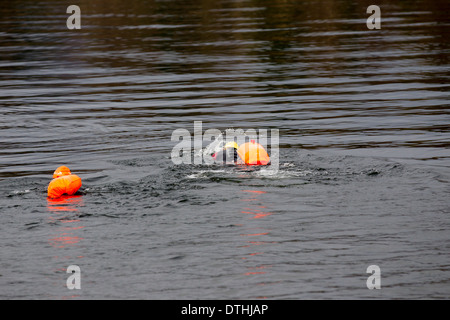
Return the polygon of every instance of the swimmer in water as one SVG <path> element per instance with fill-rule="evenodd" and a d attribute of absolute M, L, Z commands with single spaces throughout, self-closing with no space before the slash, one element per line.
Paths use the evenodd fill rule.
<path fill-rule="evenodd" d="M 245 143 L 240 146 L 234 141 L 226 143 L 224 147 L 219 151 L 212 155 L 216 163 L 229 164 L 235 164 L 258 165 L 270 165 L 270 158 L 263 146 L 255 142 L 255 140 L 251 140 L 250 142 Z"/>
<path fill-rule="evenodd" d="M 221 150 L 217 152 L 212 155 L 216 163 L 231 164 L 235 164 L 238 162 L 239 158 L 237 151 L 238 147 L 237 143 L 233 141 L 234 142 L 229 142 L 225 144 L 225 145 Z"/>

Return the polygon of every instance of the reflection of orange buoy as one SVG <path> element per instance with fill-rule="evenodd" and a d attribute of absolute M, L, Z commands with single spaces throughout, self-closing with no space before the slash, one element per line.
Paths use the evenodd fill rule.
<path fill-rule="evenodd" d="M 78 211 L 78 207 L 83 204 L 82 203 L 82 199 L 81 195 L 75 195 L 69 196 L 63 195 L 57 198 L 48 198 L 47 201 L 47 207 L 49 211 L 58 212 L 58 213 L 66 211 Z"/>
<path fill-rule="evenodd" d="M 266 165 L 270 163 L 270 158 L 263 146 L 255 142 L 255 140 L 251 140 L 250 142 L 245 143 L 240 146 L 237 152 L 240 158 L 248 165 Z"/>
<path fill-rule="evenodd" d="M 76 175 L 72 175 L 68 167 L 62 166 L 55 170 L 53 177 L 54 178 L 50 183 L 48 187 L 48 198 L 58 198 L 65 194 L 68 195 L 72 195 L 76 193 L 80 188 L 82 184 L 81 178 Z"/>

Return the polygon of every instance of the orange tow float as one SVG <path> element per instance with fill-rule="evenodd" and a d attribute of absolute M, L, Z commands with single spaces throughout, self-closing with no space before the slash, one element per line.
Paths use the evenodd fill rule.
<path fill-rule="evenodd" d="M 212 155 L 215 161 L 221 163 L 229 163 L 233 162 L 238 164 L 243 162 L 247 165 L 266 165 L 270 164 L 270 158 L 267 152 L 261 144 L 255 142 L 255 140 L 250 140 L 250 142 L 245 143 L 240 146 L 235 142 L 229 142 L 220 150 Z"/>
<path fill-rule="evenodd" d="M 53 178 L 48 187 L 48 197 L 53 199 L 58 198 L 65 194 L 70 196 L 75 194 L 79 190 L 82 185 L 81 178 L 76 175 L 72 174 L 69 169 L 65 166 L 61 166 L 54 171 Z"/>
<path fill-rule="evenodd" d="M 255 140 L 251 140 L 251 141 L 243 144 L 238 148 L 237 152 L 240 158 L 248 165 L 268 165 L 270 162 L 270 158 L 267 152 L 261 144 L 255 142 Z"/>

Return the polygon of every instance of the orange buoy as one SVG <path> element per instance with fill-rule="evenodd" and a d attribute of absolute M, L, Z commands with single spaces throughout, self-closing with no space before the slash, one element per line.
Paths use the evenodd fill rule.
<path fill-rule="evenodd" d="M 81 178 L 76 175 L 72 174 L 71 173 L 68 167 L 62 166 L 55 170 L 53 177 L 54 178 L 50 183 L 48 187 L 48 198 L 58 198 L 65 194 L 68 195 L 74 195 L 80 188 L 82 184 Z"/>
<path fill-rule="evenodd" d="M 251 141 L 243 144 L 238 148 L 237 152 L 240 158 L 248 165 L 266 165 L 270 163 L 270 158 L 263 146 L 255 142 L 255 140 L 251 140 Z"/>

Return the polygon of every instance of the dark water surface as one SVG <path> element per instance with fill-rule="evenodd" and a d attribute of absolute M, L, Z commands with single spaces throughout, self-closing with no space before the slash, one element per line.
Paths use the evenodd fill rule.
<path fill-rule="evenodd" d="M 81 9 L 81 30 L 66 29 L 68 1 L 9 1 L 0 4 L 0 250 L 0 299 L 345 299 L 450 299 L 450 190 L 449 1 L 292 1 L 264 0 L 242 1 L 76 1 Z M 171 162 L 172 132 L 180 127 L 193 132 L 194 121 L 202 121 L 204 128 L 279 129 L 280 141 L 280 169 L 176 164 Z M 55 168 L 64 164 L 84 180 L 81 195 L 54 201 L 46 199 L 46 189 Z M 368 30 L 366 8 L 373 3 L 381 6 L 381 30 Z M 68 265 L 81 267 L 81 290 L 68 290 L 66 284 Z M 370 264 L 381 268 L 381 290 L 369 290 L 366 285 Z"/>

